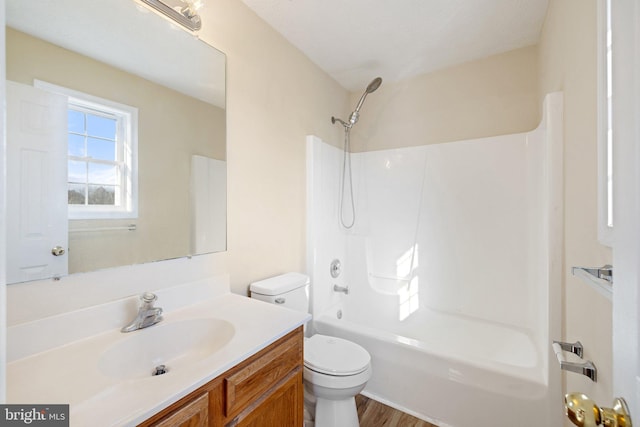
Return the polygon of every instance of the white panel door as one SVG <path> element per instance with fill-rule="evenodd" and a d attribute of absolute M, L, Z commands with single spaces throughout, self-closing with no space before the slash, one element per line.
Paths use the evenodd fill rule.
<path fill-rule="evenodd" d="M 635 0 L 612 1 L 613 104 L 614 194 L 614 235 L 613 256 L 614 274 L 613 297 L 613 341 L 614 395 L 624 398 L 629 405 L 634 425 L 640 425 L 640 243 L 640 35 L 640 4 Z M 597 402 L 604 406 L 610 402 Z"/>
<path fill-rule="evenodd" d="M 25 85 L 7 81 L 7 278 L 7 284 L 67 274 L 67 244 L 68 240 L 67 199 L 67 98 Z M 65 252 L 57 256 L 53 254 L 55 246 L 62 248 Z"/>

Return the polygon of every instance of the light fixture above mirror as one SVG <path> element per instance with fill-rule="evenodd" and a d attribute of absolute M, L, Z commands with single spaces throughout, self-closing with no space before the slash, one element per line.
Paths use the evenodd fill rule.
<path fill-rule="evenodd" d="M 188 29 L 195 32 L 201 28 L 201 19 L 197 12 L 203 6 L 203 0 L 179 0 L 186 4 L 182 7 L 172 7 L 160 0 L 140 0 L 145 4 Z"/>

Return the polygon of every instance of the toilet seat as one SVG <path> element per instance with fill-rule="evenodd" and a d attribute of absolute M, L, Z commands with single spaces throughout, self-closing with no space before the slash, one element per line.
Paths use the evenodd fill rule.
<path fill-rule="evenodd" d="M 356 375 L 366 370 L 370 365 L 370 355 L 366 350 L 357 344 L 344 339 L 317 334 L 304 341 L 304 366 L 311 370 L 323 374 L 335 376 L 347 376 Z"/>

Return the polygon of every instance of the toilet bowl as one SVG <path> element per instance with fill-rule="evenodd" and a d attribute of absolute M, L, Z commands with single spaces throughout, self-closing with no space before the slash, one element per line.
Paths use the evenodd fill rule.
<path fill-rule="evenodd" d="M 304 339 L 304 366 L 303 370 L 305 397 L 305 409 L 312 419 L 315 427 L 355 427 L 359 426 L 355 401 L 355 395 L 362 391 L 371 376 L 371 359 L 369 353 L 359 345 L 344 339 L 317 334 Z M 308 293 L 309 277 L 299 273 L 288 273 L 253 283 L 250 285 L 251 297 L 257 299 L 308 313 L 309 303 Z"/>
<path fill-rule="evenodd" d="M 303 371 L 305 391 L 315 397 L 315 407 L 313 412 L 308 411 L 315 414 L 315 427 L 359 426 L 354 396 L 363 390 L 371 375 L 370 354 L 360 346 L 344 339 L 317 334 L 305 340 L 304 349 L 305 358 Z"/>

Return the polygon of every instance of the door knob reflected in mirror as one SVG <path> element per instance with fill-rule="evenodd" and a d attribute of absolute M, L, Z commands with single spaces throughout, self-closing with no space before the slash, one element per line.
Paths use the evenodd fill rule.
<path fill-rule="evenodd" d="M 56 246 L 52 248 L 51 253 L 55 256 L 61 256 L 65 254 L 65 249 L 60 246 Z"/>
<path fill-rule="evenodd" d="M 565 396 L 565 404 L 566 414 L 573 424 L 580 427 L 595 427 L 600 425 L 610 427 L 632 427 L 631 420 L 628 408 L 623 398 L 615 398 L 612 408 L 600 408 L 596 403 L 583 393 L 570 393 Z"/>

